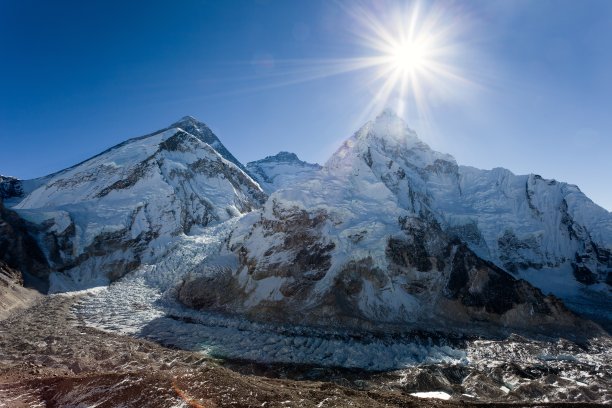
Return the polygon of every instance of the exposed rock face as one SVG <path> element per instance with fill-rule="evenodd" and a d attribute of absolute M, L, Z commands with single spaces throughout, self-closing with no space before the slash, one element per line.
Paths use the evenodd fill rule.
<path fill-rule="evenodd" d="M 4 265 L 4 270 L 7 276 L 13 276 L 12 280 L 23 285 L 23 278 L 22 274 L 26 274 L 26 279 L 32 280 L 32 284 L 36 285 L 37 281 L 44 277 L 48 276 L 50 269 L 46 259 L 34 238 L 29 234 L 27 222 L 19 217 L 17 213 L 5 208 L 2 200 L 0 198 L 0 260 Z"/>
<path fill-rule="evenodd" d="M 217 140 L 204 125 L 190 119 L 185 123 L 202 134 L 197 137 L 179 128 L 173 128 L 124 142 L 84 162 L 45 178 L 43 183 L 28 194 L 13 208 L 31 224 L 30 230 L 42 247 L 52 271 L 50 278 L 51 290 L 56 291 L 105 284 L 122 276 L 146 261 L 153 261 L 164 252 L 167 243 L 176 237 L 250 211 L 260 206 L 267 196 L 246 173 L 200 139 Z"/>
<path fill-rule="evenodd" d="M 233 248 L 239 257 L 238 275 L 227 269 L 214 276 L 207 275 L 185 284 L 179 293 L 181 301 L 193 307 L 243 313 L 254 319 L 275 319 L 281 322 L 374 329 L 392 326 L 396 328 L 456 329 L 463 332 L 501 334 L 508 330 L 569 335 L 579 327 L 596 334 L 597 329 L 573 316 L 558 299 L 543 294 L 524 280 L 519 280 L 487 261 L 482 260 L 460 241 L 448 239 L 440 230 L 416 223 L 402 235 L 389 237 L 385 253 L 386 266 L 377 265 L 372 257 L 351 260 L 332 268 L 332 257 L 337 244 L 316 234 L 316 220 L 321 214 L 309 216 L 300 211 L 287 218 L 300 218 L 307 221 L 296 228 L 294 223 L 285 219 L 286 230 L 279 226 L 277 221 L 263 220 L 254 227 L 253 236 L 275 234 L 273 225 L 285 234 L 281 245 L 266 249 L 263 257 L 249 257 L 248 244 Z M 301 240 L 305 245 L 294 248 L 286 244 Z M 210 299 L 210 288 L 217 289 L 214 300 Z M 329 283 L 317 286 L 320 281 Z"/>
<path fill-rule="evenodd" d="M 0 174 L 0 199 L 4 200 L 4 199 L 23 196 L 23 192 L 21 180 L 13 177 L 1 176 Z"/>
<path fill-rule="evenodd" d="M 178 242 L 182 236 L 242 215 L 223 252 L 209 261 L 182 285 L 180 299 L 191 306 L 310 324 L 342 324 L 369 328 L 378 324 L 418 326 L 437 318 L 440 326 L 473 322 L 531 329 L 536 322 L 560 328 L 571 325 L 573 317 L 552 298 L 547 298 L 521 278 L 548 292 L 589 305 L 593 291 L 607 303 L 612 257 L 612 216 L 586 198 L 576 187 L 534 176 L 516 176 L 504 169 L 485 171 L 459 166 L 451 156 L 432 150 L 392 113 L 386 112 L 348 139 L 323 167 L 306 163 L 287 151 L 250 164 L 247 169 L 258 177 L 258 185 L 205 125 L 188 116 L 163 131 L 128 140 L 84 162 L 44 178 L 19 182 L 24 198 L 12 208 L 28 222 L 27 229 L 37 240 L 51 271 L 50 283 L 53 291 L 107 284 L 142 264 L 159 260 L 169 243 Z"/>
<path fill-rule="evenodd" d="M 297 186 L 276 191 L 261 210 L 242 218 L 232 235 L 223 254 L 201 266 L 201 270 L 183 283 L 179 291 L 179 299 L 189 306 L 247 315 L 251 318 L 310 325 L 327 325 L 370 329 L 401 330 L 417 328 L 471 332 L 503 333 L 507 330 L 581 335 L 580 331 L 595 333 L 597 328 L 576 318 L 554 297 L 548 297 L 525 281 L 517 279 L 489 261 L 485 260 L 458 239 L 447 234 L 432 209 L 427 194 L 409 194 L 410 186 L 402 184 L 411 169 L 392 172 L 398 177 L 381 177 L 376 170 L 394 168 L 385 160 L 381 166 L 378 154 L 372 147 L 353 153 L 362 139 L 348 141 L 318 176 Z M 445 174 L 457 168 L 425 148 L 420 141 L 415 146 L 433 156 L 432 167 Z M 399 151 L 406 155 L 409 150 L 392 146 L 387 139 L 382 144 L 383 151 Z"/>
<path fill-rule="evenodd" d="M 20 272 L 14 269 L 7 265 L 4 261 L 0 261 L 0 272 L 1 280 L 0 285 L 7 286 L 12 283 L 23 287 L 23 278 Z"/>
<path fill-rule="evenodd" d="M 30 306 L 33 302 L 41 297 L 40 293 L 35 290 L 27 288 L 23 286 L 24 282 L 21 272 L 7 265 L 4 261 L 0 260 L 0 321 L 6 318 L 16 310 Z"/>
<path fill-rule="evenodd" d="M 552 334 L 562 334 L 564 330 L 573 331 L 580 327 L 586 327 L 568 311 L 561 301 L 553 296 L 544 296 L 541 291 L 523 280 L 517 279 L 493 264 L 478 257 L 463 243 L 453 248 L 454 254 L 451 261 L 451 270 L 445 293 L 445 297 L 459 302 L 459 309 L 455 303 L 451 306 L 457 314 L 453 317 L 461 319 L 461 314 L 465 313 L 465 322 L 475 321 L 491 321 L 502 326 L 507 326 L 526 329 L 530 331 Z"/>
<path fill-rule="evenodd" d="M 49 269 L 43 254 L 32 237 L 28 234 L 25 221 L 21 219 L 15 212 L 6 209 L 0 198 L 0 319 L 6 318 L 11 311 L 17 308 L 24 307 L 28 305 L 38 297 L 38 292 L 24 287 L 24 274 L 28 284 L 37 286 L 41 290 L 45 290 L 44 286 L 36 285 L 41 282 L 37 277 L 48 275 Z"/>
<path fill-rule="evenodd" d="M 230 312 L 244 312 L 254 317 L 263 312 L 267 318 L 282 320 L 283 310 L 279 309 L 276 300 L 291 299 L 292 308 L 301 303 L 308 303 L 316 286 L 326 274 L 331 265 L 331 252 L 336 244 L 322 237 L 321 232 L 329 222 L 327 214 L 323 210 L 312 214 L 300 209 L 287 209 L 276 206 L 272 201 L 274 219 L 263 218 L 255 223 L 249 233 L 254 243 L 261 238 L 269 238 L 274 241 L 274 245 L 262 252 L 241 243 L 230 243 L 243 276 L 238 279 L 227 266 L 205 265 L 206 274 L 184 284 L 180 291 L 179 298 L 191 307 L 208 308 Z M 315 322 L 316 316 L 312 315 L 311 324 Z M 247 301 L 245 290 L 251 295 Z M 256 288 L 260 284 L 266 288 L 260 289 Z M 251 282 L 244 285 L 245 280 Z"/>
<path fill-rule="evenodd" d="M 17 310 L 25 308 L 31 305 L 43 296 L 39 292 L 33 289 L 24 287 L 24 280 L 21 272 L 11 267 L 5 262 L 0 259 L 0 320 L 5 319 Z"/>
<path fill-rule="evenodd" d="M 199 139 L 201 141 L 209 145 L 219 153 L 223 158 L 232 163 L 248 174 L 248 171 L 241 162 L 234 157 L 207 125 L 190 116 L 186 116 L 177 122 L 171 125 L 168 129 L 176 128 L 180 128 Z"/>
<path fill-rule="evenodd" d="M 425 144 L 399 119 L 386 111 L 374 121 L 367 124 L 343 144 L 325 166 L 331 171 L 351 174 L 356 179 L 371 171 L 392 193 L 399 207 L 422 218 L 435 220 L 448 235 L 461 239 L 479 256 L 538 287 L 546 293 L 551 293 L 564 299 L 573 309 L 610 322 L 610 315 L 604 312 L 612 307 L 609 284 L 612 267 L 610 261 L 612 252 L 612 214 L 592 202 L 577 187 L 535 175 L 517 176 L 504 169 L 483 170 L 457 165 L 452 157 L 432 150 Z"/>
<path fill-rule="evenodd" d="M 271 193 L 281 188 L 289 187 L 314 177 L 322 168 L 319 164 L 306 162 L 299 159 L 296 154 L 282 151 L 277 154 L 260 160 L 247 163 L 247 169 L 265 191 Z"/>

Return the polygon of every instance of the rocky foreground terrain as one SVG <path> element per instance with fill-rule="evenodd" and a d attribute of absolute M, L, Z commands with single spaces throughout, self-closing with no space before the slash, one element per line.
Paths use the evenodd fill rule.
<path fill-rule="evenodd" d="M 167 348 L 149 341 L 113 334 L 88 327 L 70 310 L 81 295 L 52 295 L 40 299 L 29 308 L 13 312 L 7 319 L 0 321 L 0 407 L 66 407 L 85 406 L 108 407 L 354 407 L 383 407 L 528 406 L 599 406 L 589 400 L 600 401 L 601 406 L 612 401 L 611 386 L 612 368 L 605 350 L 610 348 L 609 341 L 582 349 L 570 342 L 558 343 L 556 347 L 544 346 L 550 354 L 549 361 L 542 360 L 530 366 L 509 362 L 519 354 L 542 353 L 537 344 L 517 337 L 494 347 L 487 347 L 486 342 L 474 343 L 472 353 L 481 353 L 481 364 L 497 359 L 504 354 L 508 360 L 475 369 L 459 365 L 422 366 L 385 373 L 373 373 L 336 369 L 320 369 L 304 366 L 280 366 L 235 362 L 221 362 L 205 357 L 200 353 Z M 448 401 L 414 397 L 411 393 L 427 390 L 469 389 L 476 393 L 487 393 L 507 401 L 488 404 L 477 401 L 468 395 Z M 563 378 L 561 372 L 570 368 L 586 370 L 584 382 Z M 527 398 L 537 400 L 546 394 L 568 403 L 542 401 L 530 403 L 512 401 Z M 511 392 L 498 386 L 503 379 L 524 383 Z M 589 354 L 597 363 L 580 363 Z M 494 357 L 485 355 L 495 350 L 499 353 Z"/>
<path fill-rule="evenodd" d="M 575 186 L 534 175 L 517 176 L 504 169 L 480 170 L 460 165 L 450 156 L 430 149 L 396 114 L 385 112 L 351 136 L 323 166 L 307 163 L 287 151 L 242 166 L 206 125 L 188 116 L 156 133 L 129 139 L 79 164 L 39 179 L 23 180 L 0 176 L 0 407 L 160 407 L 269 406 L 322 407 L 351 406 L 590 406 L 612 404 L 612 313 L 612 214 L 592 202 Z"/>

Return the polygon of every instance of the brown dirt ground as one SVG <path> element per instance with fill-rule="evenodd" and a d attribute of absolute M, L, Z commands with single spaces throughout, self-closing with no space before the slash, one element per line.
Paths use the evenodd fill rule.
<path fill-rule="evenodd" d="M 544 406 L 548 404 L 476 404 L 465 401 L 447 401 L 419 399 L 396 390 L 377 390 L 361 391 L 326 382 L 285 380 L 238 373 L 196 353 L 170 349 L 148 341 L 104 332 L 83 326 L 69 309 L 79 296 L 58 295 L 44 297 L 29 308 L 15 311 L 0 323 L 0 407 L 228 407 L 393 407 Z M 597 406 L 586 404 L 566 404 L 566 406 Z M 564 406 L 558 403 L 547 406 Z"/>

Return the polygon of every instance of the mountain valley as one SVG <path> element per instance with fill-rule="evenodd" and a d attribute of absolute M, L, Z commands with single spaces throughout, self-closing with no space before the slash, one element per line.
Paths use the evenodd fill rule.
<path fill-rule="evenodd" d="M 76 404 L 108 406 L 414 406 L 459 406 L 485 404 L 609 404 L 612 400 L 612 337 L 612 214 L 591 201 L 576 186 L 534 175 L 516 175 L 505 169 L 482 170 L 459 165 L 452 156 L 432 150 L 397 115 L 387 110 L 358 130 L 323 165 L 308 163 L 287 151 L 242 165 L 205 124 L 189 116 L 157 132 L 128 140 L 68 169 L 34 180 L 0 177 L 0 406 L 71 406 Z"/>

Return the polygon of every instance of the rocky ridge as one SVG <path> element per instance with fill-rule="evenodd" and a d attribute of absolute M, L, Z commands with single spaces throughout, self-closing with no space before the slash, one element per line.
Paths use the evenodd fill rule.
<path fill-rule="evenodd" d="M 281 151 L 277 154 L 273 156 L 268 156 L 263 159 L 247 163 L 246 167 L 250 173 L 258 182 L 266 192 L 271 193 L 276 190 L 290 186 L 313 177 L 323 167 L 318 164 L 305 162 L 299 159 L 295 153 Z"/>
<path fill-rule="evenodd" d="M 451 156 L 432 150 L 392 112 L 385 112 L 346 141 L 321 170 L 299 184 L 284 187 L 271 194 L 263 209 L 242 218 L 219 261 L 209 260 L 200 273 L 182 286 L 179 298 L 189 306 L 306 324 L 336 324 L 369 327 L 380 323 L 417 325 L 421 324 L 478 328 L 482 323 L 494 328 L 563 332 L 572 327 L 577 334 L 585 329 L 554 295 L 570 298 L 578 292 L 589 297 L 586 283 L 563 270 L 578 259 L 595 267 L 594 282 L 605 282 L 610 270 L 607 256 L 612 240 L 611 215 L 590 201 L 574 187 L 556 182 L 540 182 L 537 176 L 515 176 L 504 170 L 504 183 L 497 178 L 501 170 L 480 171 L 459 167 Z M 216 296 L 204 288 L 228 288 Z M 538 283 L 547 280 L 564 283 L 558 287 Z M 516 196 L 515 186 L 522 185 L 522 195 Z M 546 292 L 535 289 L 528 280 Z M 607 291 L 605 283 L 597 289 Z M 503 257 L 511 253 L 513 261 Z M 529 190 L 529 182 L 537 184 Z"/>
<path fill-rule="evenodd" d="M 24 287 L 24 277 L 29 286 L 33 286 L 44 291 L 44 283 L 38 277 L 49 273 L 49 267 L 42 252 L 34 240 L 27 232 L 27 223 L 19 217 L 16 213 L 5 208 L 0 197 L 0 319 L 7 317 L 14 309 L 26 307 L 39 297 L 37 290 L 29 289 Z"/>
<path fill-rule="evenodd" d="M 52 291 L 61 291 L 107 284 L 145 262 L 152 262 L 163 253 L 168 242 L 183 234 L 193 233 L 198 229 L 249 212 L 262 204 L 267 196 L 246 173 L 201 139 L 215 141 L 208 128 L 189 118 L 178 123 L 198 133 L 198 137 L 176 127 L 124 142 L 82 163 L 44 178 L 45 182 L 35 188 L 11 208 L 28 221 L 28 230 L 42 248 L 51 271 L 46 275 Z"/>
<path fill-rule="evenodd" d="M 0 396 L 22 404 L 71 404 L 78 393 L 86 404 L 105 402 L 155 405 L 155 391 L 163 390 L 162 402 L 213 405 L 270 402 L 274 405 L 338 406 L 344 403 L 392 405 L 420 404 L 407 393 L 473 401 L 568 401 L 609 403 L 609 338 L 600 328 L 567 310 L 564 301 L 577 311 L 598 317 L 610 310 L 610 214 L 587 199 L 576 187 L 534 175 L 516 176 L 504 169 L 479 170 L 458 165 L 452 157 L 432 150 L 394 114 L 385 112 L 346 141 L 323 167 L 307 163 L 286 152 L 242 166 L 205 125 L 189 116 L 165 129 L 121 143 L 88 160 L 54 174 L 35 180 L 0 179 L 7 206 L 0 204 L 0 305 L 36 305 L 0 324 Z M 207 353 L 205 342 L 237 359 L 246 356 L 277 376 L 338 381 L 346 390 L 327 383 L 305 400 L 310 384 L 244 379 L 249 395 L 235 391 L 235 373 L 193 366 L 193 352 L 177 352 L 125 337 L 127 333 L 176 348 Z M 60 292 L 117 282 L 107 288 L 92 290 L 76 305 L 68 294 L 38 298 L 20 285 L 29 280 Z M 402 370 L 378 376 L 367 372 L 369 366 Z M 252 363 L 230 361 L 247 372 Z M 295 392 L 278 392 L 279 385 L 294 387 Z M 272 368 L 273 362 L 296 363 Z M 342 370 L 360 368 L 359 374 Z"/>

